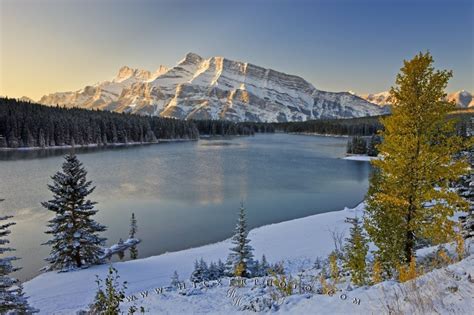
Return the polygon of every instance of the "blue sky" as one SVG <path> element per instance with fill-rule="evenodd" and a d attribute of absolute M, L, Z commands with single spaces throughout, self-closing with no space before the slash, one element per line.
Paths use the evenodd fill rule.
<path fill-rule="evenodd" d="M 391 86 L 403 60 L 410 58 L 418 52 L 429 50 L 434 56 L 437 67 L 455 71 L 448 90 L 452 91 L 461 89 L 474 90 L 473 0 L 411 0 L 320 0 L 310 1 L 256 0 L 252 1 L 176 0 L 159 1 L 143 0 L 61 0 L 0 0 L 0 53 L 1 69 L 0 94 L 18 97 L 24 95 L 37 99 L 43 94 L 65 90 L 74 90 L 114 76 L 120 66 L 126 65 L 154 70 L 161 64 L 172 66 L 188 52 L 192 51 L 206 57 L 219 55 L 302 76 L 320 89 L 334 91 L 351 90 L 361 93 L 386 90 Z"/>

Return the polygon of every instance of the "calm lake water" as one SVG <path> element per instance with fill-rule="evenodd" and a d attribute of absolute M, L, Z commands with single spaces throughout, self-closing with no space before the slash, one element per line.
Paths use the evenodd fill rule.
<path fill-rule="evenodd" d="M 117 242 L 119 238 L 127 239 L 131 212 L 135 212 L 139 230 L 137 236 L 143 240 L 139 247 L 139 256 L 144 257 L 188 248 L 223 240 L 231 236 L 241 200 L 246 204 L 250 228 L 329 211 L 339 210 L 346 206 L 353 206 L 363 199 L 367 189 L 370 166 L 367 162 L 343 160 L 347 139 L 343 138 L 272 134 L 249 137 L 114 148 L 110 149 L 76 149 L 76 153 L 89 172 L 88 177 L 97 187 L 91 198 L 98 202 L 96 220 L 108 226 L 108 230 L 105 234 L 109 245 Z M 39 245 L 49 238 L 45 233 L 47 222 L 53 214 L 41 207 L 40 202 L 52 197 L 46 185 L 62 163 L 62 157 L 68 150 L 56 150 L 22 151 L 0 151 L 0 197 L 6 200 L 0 204 L 0 214 L 14 215 L 17 225 L 12 227 L 11 244 L 17 250 L 15 254 L 23 258 L 16 263 L 24 268 L 15 275 L 23 280 L 33 277 L 44 264 L 43 258 L 49 254 L 49 247 Z"/>

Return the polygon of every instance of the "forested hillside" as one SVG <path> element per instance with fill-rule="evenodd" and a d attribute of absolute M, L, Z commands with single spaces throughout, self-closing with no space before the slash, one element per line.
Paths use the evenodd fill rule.
<path fill-rule="evenodd" d="M 72 108 L 51 107 L 20 101 L 16 99 L 0 98 L 0 147 L 16 148 L 21 147 L 45 147 L 71 145 L 86 145 L 95 144 L 99 145 L 131 143 L 135 142 L 142 143 L 156 142 L 160 139 L 197 139 L 200 134 L 213 135 L 250 135 L 255 132 L 252 126 L 225 121 L 201 121 L 197 122 L 130 114 L 122 114 L 105 111 L 91 110 Z"/>
<path fill-rule="evenodd" d="M 332 119 L 312 120 L 300 122 L 274 123 L 273 125 L 276 130 L 291 133 L 314 133 L 319 134 L 342 135 L 354 135 L 367 136 L 372 135 L 382 128 L 382 126 L 379 120 L 380 116 L 374 116 L 370 117 L 345 119 Z"/>

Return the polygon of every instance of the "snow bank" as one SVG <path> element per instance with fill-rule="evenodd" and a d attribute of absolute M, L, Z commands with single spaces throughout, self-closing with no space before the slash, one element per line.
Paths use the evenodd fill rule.
<path fill-rule="evenodd" d="M 286 261 L 290 272 L 294 272 L 301 268 L 308 268 L 318 256 L 323 257 L 328 255 L 334 248 L 330 230 L 336 230 L 342 233 L 348 232 L 349 224 L 343 222 L 346 217 L 362 216 L 364 205 L 360 204 L 356 208 L 320 214 L 257 228 L 248 233 L 258 259 L 265 254 L 269 262 Z M 66 273 L 46 272 L 23 284 L 31 304 L 41 310 L 41 314 L 70 314 L 80 309 L 84 309 L 93 299 L 96 290 L 95 275 L 105 278 L 108 268 L 106 264 L 85 269 Z M 200 247 L 137 260 L 115 263 L 113 267 L 117 268 L 122 281 L 128 281 L 127 294 L 137 294 L 144 290 L 152 290 L 157 287 L 169 285 L 171 275 L 176 270 L 182 279 L 188 279 L 193 269 L 194 260 L 202 257 L 208 262 L 226 258 L 231 245 L 229 239 L 221 242 Z M 220 302 L 214 301 L 220 297 L 215 296 L 208 307 L 217 307 L 220 303 L 223 308 L 214 308 L 214 312 L 228 309 L 223 304 L 232 306 L 228 299 L 224 297 Z M 192 305 L 197 297 L 183 297 Z M 225 290 L 220 290 L 218 294 L 225 294 Z M 172 310 L 176 314 L 180 310 Z M 177 305 L 177 300 L 172 303 Z M 206 308 L 200 311 L 206 312 Z"/>
<path fill-rule="evenodd" d="M 378 159 L 378 157 L 374 157 L 365 155 L 350 155 L 343 158 L 341 158 L 346 160 L 363 161 L 369 161 L 373 160 Z"/>

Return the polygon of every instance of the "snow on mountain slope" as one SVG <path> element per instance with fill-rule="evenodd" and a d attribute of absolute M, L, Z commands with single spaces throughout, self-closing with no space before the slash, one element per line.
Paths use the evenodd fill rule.
<path fill-rule="evenodd" d="M 463 90 L 460 91 L 448 94 L 447 98 L 449 101 L 453 101 L 459 106 L 457 107 L 463 108 L 474 107 L 474 98 L 473 96 L 470 92 Z"/>
<path fill-rule="evenodd" d="M 447 99 L 456 103 L 459 108 L 463 108 L 474 107 L 474 100 L 473 96 L 470 92 L 463 90 L 454 92 L 447 95 Z M 360 95 L 360 97 L 372 103 L 382 106 L 388 106 L 392 104 L 390 93 L 387 91 L 373 94 L 366 94 Z"/>
<path fill-rule="evenodd" d="M 286 74 L 247 63 L 227 59 L 223 57 L 213 57 L 206 59 L 194 53 L 188 53 L 177 65 L 169 69 L 162 67 L 154 72 L 126 67 L 121 68 L 116 78 L 111 81 L 104 81 L 75 92 L 65 92 L 55 93 L 42 97 L 39 102 L 48 105 L 63 105 L 69 107 L 93 108 L 150 115 L 157 115 L 182 119 L 223 119 L 235 121 L 299 121 L 322 118 L 345 118 L 378 115 L 385 113 L 383 109 L 351 93 L 336 93 L 320 91 L 301 77 Z"/>

